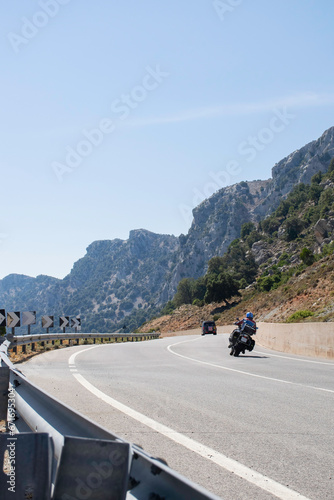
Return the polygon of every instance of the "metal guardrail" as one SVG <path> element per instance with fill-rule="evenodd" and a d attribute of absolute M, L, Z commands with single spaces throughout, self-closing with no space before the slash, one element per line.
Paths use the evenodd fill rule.
<path fill-rule="evenodd" d="M 12 342 L 8 339 L 0 347 L 0 419 L 5 420 L 7 432 L 0 434 L 0 490 L 2 499 L 59 500 L 99 500 L 116 499 L 183 500 L 187 499 L 198 500 L 210 499 L 218 500 L 218 497 L 190 481 L 171 469 L 161 461 L 152 457 L 139 447 L 118 437 L 49 395 L 27 379 L 11 362 L 7 355 Z M 79 334 L 73 334 L 76 339 Z M 85 339 L 87 334 L 81 334 Z M 24 339 L 17 339 L 17 343 Z"/>
<path fill-rule="evenodd" d="M 19 345 L 23 345 L 46 341 L 88 339 L 88 338 L 97 339 L 116 339 L 120 338 L 125 339 L 128 341 L 138 340 L 155 339 L 159 338 L 160 334 L 159 332 L 153 332 L 151 333 L 129 334 L 121 333 L 62 333 L 56 334 L 56 333 L 21 335 L 16 335 L 8 334 L 4 337 L 0 338 L 0 343 L 6 339 L 10 342 L 10 348 Z"/>

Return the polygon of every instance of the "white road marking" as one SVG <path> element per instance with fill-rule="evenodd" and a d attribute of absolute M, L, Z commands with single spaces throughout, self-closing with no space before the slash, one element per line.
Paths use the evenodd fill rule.
<path fill-rule="evenodd" d="M 272 354 L 272 352 L 271 352 L 267 354 L 271 357 L 278 357 L 280 358 L 292 360 L 300 362 L 310 363 L 323 365 L 332 366 L 334 367 L 334 363 L 322 361 L 308 359 L 288 356 L 282 354 L 280 355 L 276 354 Z M 263 354 L 263 352 L 255 350 L 254 349 L 253 353 Z M 259 347 L 264 347 L 262 348 L 266 349 L 266 347 L 261 345 L 262 344 L 258 344 Z M 229 333 L 221 333 L 221 335 L 229 335 Z"/>
<path fill-rule="evenodd" d="M 166 437 L 171 440 L 234 474 L 282 500 L 310 500 L 310 499 L 259 473 L 213 449 L 202 444 L 170 428 L 123 404 L 99 390 L 79 373 L 72 373 L 76 380 L 84 387 L 94 395 L 109 405 Z M 95 346 L 75 353 L 68 360 L 69 365 L 73 365 L 77 355 L 88 350 L 103 346 Z"/>
<path fill-rule="evenodd" d="M 191 340 L 187 340 L 180 342 L 171 344 L 167 346 L 167 350 L 173 354 L 182 358 L 202 364 L 225 370 L 234 372 L 242 374 L 249 376 L 268 380 L 286 384 L 298 386 L 306 388 L 325 392 L 334 393 L 334 390 L 327 389 L 319 387 L 311 386 L 289 381 L 265 376 L 252 373 L 220 365 L 213 363 L 207 362 L 190 357 L 180 354 L 172 350 L 171 348 L 186 342 L 189 342 L 200 339 L 193 339 Z"/>
<path fill-rule="evenodd" d="M 72 364 L 74 368 L 75 366 L 75 359 L 77 355 L 83 352 L 86 352 L 92 349 L 99 348 L 97 347 L 102 347 L 102 345 L 95 345 L 91 347 L 78 351 L 71 355 L 69 359 L 68 360 L 68 364 L 70 367 Z"/>
<path fill-rule="evenodd" d="M 272 354 L 271 351 L 268 355 L 271 357 L 277 357 L 290 360 L 301 362 L 317 364 L 321 365 L 325 365 L 334 367 L 334 363 L 326 362 L 315 360 L 310 360 L 302 358 L 293 357 L 285 356 L 287 355 L 282 355 Z M 263 352 L 254 350 L 253 353 L 263 354 Z"/>

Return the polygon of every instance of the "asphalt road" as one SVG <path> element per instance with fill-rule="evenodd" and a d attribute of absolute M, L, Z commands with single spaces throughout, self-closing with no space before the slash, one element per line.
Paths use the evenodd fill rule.
<path fill-rule="evenodd" d="M 245 499 L 267 500 L 276 498 L 321 500 L 334 498 L 334 362 L 283 354 L 256 346 L 253 352 L 236 358 L 229 356 L 227 333 L 218 335 L 174 337 L 145 342 L 74 347 L 45 353 L 22 364 L 21 369 L 30 379 L 51 394 L 124 439 L 142 446 L 152 456 L 164 458 L 170 467 L 224 499 L 234 500 Z"/>

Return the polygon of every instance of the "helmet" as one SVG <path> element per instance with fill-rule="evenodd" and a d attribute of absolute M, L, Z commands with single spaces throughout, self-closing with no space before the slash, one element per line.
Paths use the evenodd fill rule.
<path fill-rule="evenodd" d="M 251 312 L 247 312 L 246 317 L 250 319 L 253 319 L 253 314 Z"/>

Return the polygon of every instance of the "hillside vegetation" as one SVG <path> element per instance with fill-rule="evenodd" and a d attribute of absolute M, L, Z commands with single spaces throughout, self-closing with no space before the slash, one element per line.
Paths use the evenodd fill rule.
<path fill-rule="evenodd" d="M 174 329 L 198 328 L 201 321 L 209 317 L 214 318 L 218 325 L 232 323 L 236 317 L 244 315 L 247 310 L 252 310 L 258 320 L 276 322 L 291 321 L 334 321 L 334 160 L 331 160 L 327 174 L 319 172 L 313 176 L 309 185 L 299 183 L 279 205 L 273 214 L 257 223 L 246 223 L 242 225 L 240 237 L 232 242 L 224 256 L 212 258 L 209 262 L 207 274 L 197 279 L 185 278 L 180 281 L 174 298 L 168 302 L 161 312 L 162 316 L 143 326 L 140 330 L 153 329 L 170 332 Z"/>

